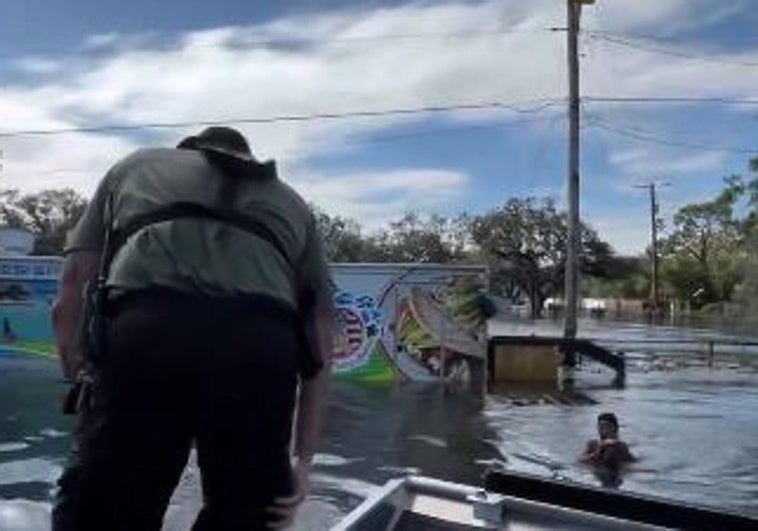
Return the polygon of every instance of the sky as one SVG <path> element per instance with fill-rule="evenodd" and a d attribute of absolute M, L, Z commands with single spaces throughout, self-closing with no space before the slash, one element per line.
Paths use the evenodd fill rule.
<path fill-rule="evenodd" d="M 513 197 L 550 197 L 564 205 L 567 155 L 565 1 L 557 0 L 404 1 L 400 0 L 283 0 L 272 2 L 186 0 L 181 3 L 97 0 L 12 0 L 5 3 L 0 21 L 0 187 L 32 192 L 52 187 L 72 187 L 89 197 L 111 164 L 144 146 L 171 146 L 202 126 L 24 135 L 14 133 L 124 125 L 209 122 L 228 123 L 244 131 L 259 159 L 276 159 L 282 178 L 328 213 L 351 217 L 372 231 L 412 210 L 423 215 L 487 212 Z M 758 153 L 758 105 L 670 101 L 675 98 L 758 100 L 758 0 L 600 0 L 583 10 L 580 44 L 582 79 L 581 215 L 621 254 L 642 253 L 649 241 L 648 193 L 634 186 L 647 181 L 667 182 L 660 189 L 661 214 L 668 217 L 686 203 L 708 200 L 721 189 L 724 176 L 747 173 L 748 160 Z M 260 123 L 259 119 L 326 114 L 346 117 Z M 668 101 L 597 101 L 609 98 L 662 98 Z M 388 110 L 431 108 L 438 111 L 384 114 Z M 443 113 L 439 108 L 465 107 Z"/>

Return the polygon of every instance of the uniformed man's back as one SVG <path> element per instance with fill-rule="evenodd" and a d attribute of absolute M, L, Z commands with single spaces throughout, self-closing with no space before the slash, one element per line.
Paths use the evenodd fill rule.
<path fill-rule="evenodd" d="M 229 209 L 259 221 L 270 228 L 288 256 L 283 258 L 267 241 L 222 222 L 186 218 L 167 221 L 146 227 L 133 236 L 115 255 L 108 283 L 118 292 L 160 287 L 211 295 L 230 295 L 252 293 L 264 293 L 283 300 L 294 306 L 296 302 L 292 289 L 292 275 L 287 258 L 294 262 L 303 257 L 309 238 L 316 237 L 311 227 L 312 219 L 306 203 L 288 186 L 278 179 L 273 163 L 264 164 L 244 175 L 231 177 L 207 160 L 206 155 L 200 151 L 181 149 L 142 149 L 128 157 L 111 169 L 93 199 L 93 204 L 68 241 L 67 252 L 99 248 L 109 215 L 105 204 L 113 197 L 113 228 L 122 227 L 138 216 L 174 203 L 185 202 L 200 204 L 213 209 Z M 233 193 L 225 197 L 224 189 L 233 186 Z"/>
<path fill-rule="evenodd" d="M 54 531 L 120 529 L 158 531 L 171 493 L 183 468 L 191 445 L 196 444 L 205 501 L 194 530 L 261 529 L 276 518 L 286 523 L 303 497 L 324 409 L 332 329 L 331 288 L 325 260 L 311 213 L 301 197 L 278 179 L 273 163 L 258 163 L 240 133 L 227 128 L 212 128 L 181 142 L 178 149 L 144 149 L 126 158 L 110 169 L 69 240 L 60 296 L 53 310 L 57 344 L 67 374 L 83 374 L 83 385 L 75 387 L 81 426 L 77 433 L 77 455 L 63 474 L 53 518 Z M 89 356 L 84 360 L 73 336 L 80 321 L 84 286 L 93 302 L 84 316 Z M 297 395 L 299 399 L 294 469 L 288 451 Z"/>

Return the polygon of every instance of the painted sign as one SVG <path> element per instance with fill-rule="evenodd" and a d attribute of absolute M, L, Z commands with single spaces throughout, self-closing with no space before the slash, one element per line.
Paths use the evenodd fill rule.
<path fill-rule="evenodd" d="M 475 382 L 483 378 L 484 354 L 484 321 L 479 302 L 487 280 L 487 269 L 479 266 L 452 266 L 409 264 L 334 264 L 331 269 L 335 285 L 334 300 L 338 318 L 338 330 L 334 353 L 334 373 L 340 378 L 373 382 L 389 382 L 398 380 Z"/>
<path fill-rule="evenodd" d="M 15 281 L 32 280 L 50 280 L 57 281 L 61 271 L 62 265 L 62 259 L 55 257 L 2 257 L 0 260 L 0 279 L 11 279 Z"/>
<path fill-rule="evenodd" d="M 336 377 L 368 383 L 388 383 L 400 380 L 461 382 L 466 383 L 477 382 L 484 377 L 484 322 L 479 302 L 483 290 L 487 283 L 487 269 L 480 266 L 450 266 L 419 264 L 336 264 L 331 266 L 337 326 L 333 357 L 333 370 Z M 56 295 L 62 262 L 61 258 L 3 257 L 0 261 L 0 315 L 7 329 L 6 338 L 45 342 L 51 341 L 50 306 Z"/>
<path fill-rule="evenodd" d="M 0 321 L 2 325 L 2 335 L 0 341 L 8 343 L 29 342 L 48 344 L 52 342 L 52 328 L 50 318 L 50 309 L 58 290 L 58 280 L 62 267 L 63 260 L 58 257 L 13 257 L 0 257 Z"/>

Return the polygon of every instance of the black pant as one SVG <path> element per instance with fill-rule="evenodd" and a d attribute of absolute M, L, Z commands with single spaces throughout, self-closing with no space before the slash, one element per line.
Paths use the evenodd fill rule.
<path fill-rule="evenodd" d="M 241 308 L 221 301 L 174 295 L 131 300 L 109 320 L 106 355 L 94 393 L 95 404 L 81 416 L 69 465 L 60 480 L 53 520 L 53 531 L 159 531 L 171 495 L 185 465 L 191 445 L 196 443 L 205 503 L 193 530 L 264 530 L 268 516 L 265 509 L 275 497 L 293 494 L 293 484 L 288 452 L 296 386 L 296 332 L 294 319 L 261 298 L 261 304 Z"/>

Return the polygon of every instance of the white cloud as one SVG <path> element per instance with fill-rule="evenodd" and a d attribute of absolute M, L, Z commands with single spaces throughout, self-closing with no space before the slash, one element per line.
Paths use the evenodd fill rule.
<path fill-rule="evenodd" d="M 619 172 L 625 179 L 617 184 L 625 186 L 633 182 L 658 180 L 675 177 L 685 177 L 691 174 L 718 170 L 724 167 L 727 158 L 724 152 L 707 151 L 702 153 L 694 152 L 681 153 L 681 149 L 675 153 L 670 150 L 660 149 L 653 147 L 646 147 L 630 148 L 626 147 L 613 150 L 609 153 L 608 160 Z"/>
<path fill-rule="evenodd" d="M 30 74 L 50 74 L 62 72 L 62 64 L 58 61 L 48 59 L 41 57 L 25 57 L 14 62 L 14 67 L 23 72 Z"/>
<path fill-rule="evenodd" d="M 752 12 L 751 0 L 731 0 L 724 2 L 717 0 L 600 0 L 594 5 L 583 10 L 583 25 L 588 28 L 619 32 L 666 36 L 671 36 L 685 32 L 709 27 L 731 17 L 738 15 L 743 16 Z"/>
<path fill-rule="evenodd" d="M 444 170 L 434 170 L 403 169 L 384 172 L 356 173 L 337 175 L 326 174 L 302 176 L 295 175 L 291 182 L 302 192 L 305 197 L 330 213 L 361 220 L 368 229 L 375 229 L 411 211 L 426 214 L 432 213 L 440 204 L 456 199 L 464 190 L 469 179 L 465 174 Z"/>
<path fill-rule="evenodd" d="M 608 241 L 619 255 L 636 255 L 642 253 L 646 249 L 650 242 L 650 224 L 646 222 L 649 218 L 644 215 L 633 217 L 626 215 L 622 218 L 614 217 L 597 217 L 590 223 L 593 228 L 597 230 L 600 235 Z"/>
<path fill-rule="evenodd" d="M 61 128 L 91 124 L 175 122 L 382 109 L 487 101 L 524 101 L 565 95 L 564 33 L 540 30 L 565 24 L 565 3 L 548 0 L 520 2 L 490 0 L 480 2 L 412 3 L 395 7 L 341 11 L 284 18 L 260 25 L 191 31 L 172 36 L 108 34 L 88 36 L 82 43 L 82 50 L 96 50 L 96 55 L 68 56 L 64 62 L 38 57 L 25 63 L 31 71 L 66 66 L 59 75 L 0 89 L 0 112 L 3 130 Z M 420 203 L 423 208 L 449 204 L 462 196 L 468 177 L 444 169 L 372 171 L 370 166 L 348 177 L 346 172 L 309 178 L 309 162 L 315 155 L 349 149 L 346 140 L 367 132 L 398 127 L 418 117 L 389 117 L 241 126 L 260 156 L 282 159 L 286 174 L 317 202 L 371 224 Z M 674 58 L 587 42 L 583 82 L 586 93 L 622 95 L 679 95 L 748 97 L 758 94 L 758 70 Z M 32 189 L 56 184 L 90 192 L 106 167 L 142 143 L 172 144 L 195 128 L 153 131 L 149 136 L 86 134 L 3 139 L 5 158 L 4 185 Z M 715 22 L 701 17 L 720 4 L 712 0 L 606 0 L 584 10 L 585 26 L 635 33 L 650 27 L 669 27 L 685 19 L 689 25 Z M 720 164 L 716 154 L 682 157 L 637 155 L 613 143 L 611 159 L 625 172 L 663 171 L 677 173 Z M 449 115 L 450 122 L 511 119 L 508 111 L 484 111 Z M 758 50 L 740 54 L 739 59 L 758 61 Z M 50 173 L 64 167 L 78 172 Z M 617 109 L 616 117 L 636 109 Z M 428 35 L 454 34 L 444 39 Z M 653 118 L 647 126 L 653 130 L 657 124 Z"/>
<path fill-rule="evenodd" d="M 112 45 L 118 42 L 121 37 L 118 33 L 112 32 L 111 33 L 95 34 L 85 38 L 84 42 L 85 46 L 94 48 L 103 47 L 107 47 Z"/>
<path fill-rule="evenodd" d="M 564 202 L 566 195 L 565 187 L 559 186 L 536 185 L 527 188 L 522 191 L 523 195 L 538 198 L 548 198 L 560 204 Z"/>

